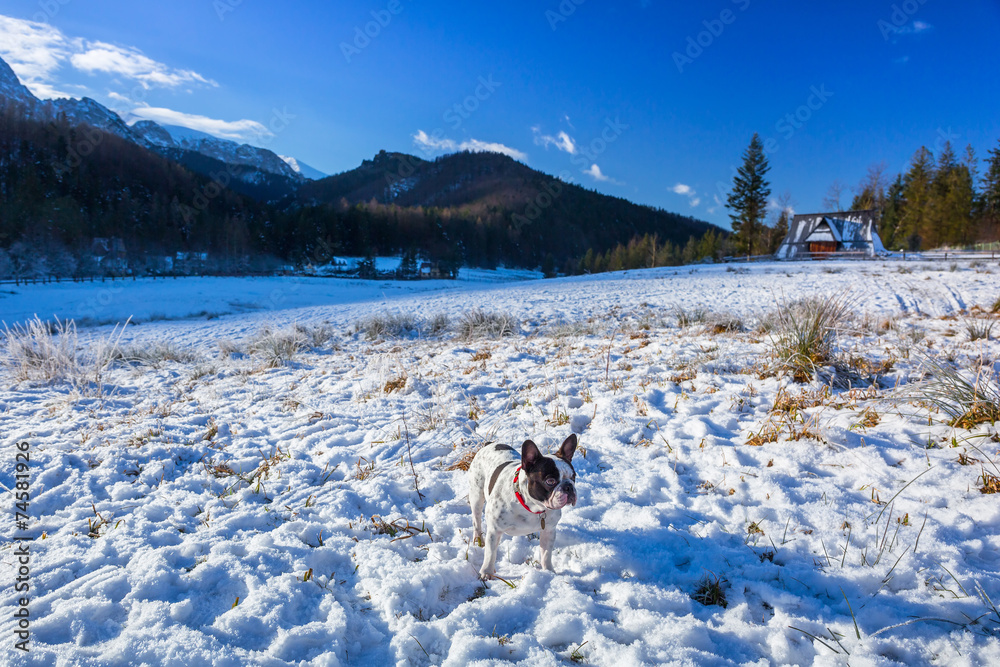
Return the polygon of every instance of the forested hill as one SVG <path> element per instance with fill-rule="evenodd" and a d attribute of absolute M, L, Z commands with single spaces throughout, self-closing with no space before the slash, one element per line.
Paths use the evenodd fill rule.
<path fill-rule="evenodd" d="M 313 224 L 355 208 L 354 216 L 370 217 L 375 235 L 370 242 L 396 250 L 417 246 L 423 238 L 435 248 L 449 245 L 460 250 L 466 261 L 479 265 L 512 264 L 520 266 L 539 266 L 549 254 L 559 266 L 586 253 L 589 248 L 599 253 L 647 234 L 681 246 L 693 236 L 699 238 L 709 231 L 722 232 L 719 228 L 699 220 L 598 193 L 532 169 L 504 155 L 493 153 L 457 153 L 429 161 L 408 154 L 382 152 L 356 169 L 303 185 L 297 193 L 302 230 L 306 237 L 317 234 Z"/>
<path fill-rule="evenodd" d="M 208 179 L 125 139 L 87 126 L 71 126 L 64 122 L 42 122 L 26 119 L 14 105 L 0 109 L 0 249 L 6 256 L 7 272 L 23 277 L 71 276 L 87 269 L 94 238 L 117 238 L 123 240 L 131 265 L 138 269 L 148 254 L 173 254 L 179 251 L 202 250 L 216 253 L 220 264 L 266 248 L 264 236 L 273 212 L 252 199 L 219 187 Z"/>

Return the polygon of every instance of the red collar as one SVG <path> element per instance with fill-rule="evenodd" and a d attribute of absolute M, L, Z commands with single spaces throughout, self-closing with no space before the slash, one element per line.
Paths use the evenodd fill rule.
<path fill-rule="evenodd" d="M 518 489 L 518 484 L 519 474 L 522 468 L 519 466 L 516 471 L 514 476 L 515 496 L 523 508 L 529 512 L 535 514 L 545 514 L 546 509 L 538 512 L 532 510 L 528 507 Z"/>

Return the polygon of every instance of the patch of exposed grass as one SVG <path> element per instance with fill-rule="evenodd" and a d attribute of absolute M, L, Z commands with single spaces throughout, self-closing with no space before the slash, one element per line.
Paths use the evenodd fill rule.
<path fill-rule="evenodd" d="M 35 381 L 54 382 L 75 378 L 80 373 L 80 360 L 78 356 L 78 341 L 76 324 L 73 320 L 61 321 L 57 319 L 54 323 L 43 322 L 36 316 L 33 320 L 4 329 L 4 354 L 2 359 L 3 365 L 11 370 L 16 380 L 21 381 L 31 380 Z"/>
<path fill-rule="evenodd" d="M 695 591 L 691 596 L 692 599 L 706 606 L 719 606 L 727 609 L 728 603 L 723 586 L 728 582 L 724 579 L 721 579 L 713 574 L 709 574 L 698 586 Z"/>
<path fill-rule="evenodd" d="M 478 338 L 492 338 L 497 339 L 517 333 L 520 328 L 519 322 L 512 314 L 504 312 L 492 312 L 476 309 L 463 315 L 458 326 L 458 331 L 460 336 L 467 339 Z"/>
<path fill-rule="evenodd" d="M 714 314 L 707 318 L 708 331 L 717 335 L 725 333 L 738 333 L 745 330 L 745 326 L 743 320 L 735 315 L 726 313 Z"/>
<path fill-rule="evenodd" d="M 199 358 L 193 351 L 181 349 L 171 341 L 158 341 L 153 343 L 133 344 L 120 348 L 116 353 L 117 358 L 126 363 L 157 368 L 166 362 L 190 363 L 195 361 Z"/>
<path fill-rule="evenodd" d="M 334 332 L 333 327 L 326 323 L 310 326 L 299 324 L 294 325 L 294 330 L 299 333 L 305 345 L 311 348 L 321 348 L 332 340 L 334 336 Z"/>
<path fill-rule="evenodd" d="M 914 395 L 906 397 L 930 404 L 948 417 L 950 425 L 966 429 L 971 429 L 978 425 L 986 423 L 995 424 L 1000 418 L 1000 377 L 996 371 L 991 372 L 987 367 L 980 367 L 973 378 L 969 378 L 957 370 L 938 361 L 930 359 L 929 363 L 933 378 L 922 386 Z"/>
<path fill-rule="evenodd" d="M 686 309 L 680 306 L 675 306 L 672 312 L 679 328 L 687 328 L 694 325 L 705 323 L 708 317 L 708 313 L 706 309 L 699 307 L 695 307 L 690 309 Z"/>
<path fill-rule="evenodd" d="M 369 340 L 384 338 L 413 338 L 430 335 L 435 336 L 443 334 L 448 330 L 450 323 L 448 316 L 444 314 L 437 314 L 426 320 L 411 314 L 403 313 L 380 313 L 368 317 L 357 322 L 354 327 L 355 333 L 364 333 Z"/>
<path fill-rule="evenodd" d="M 981 482 L 979 490 L 983 494 L 991 494 L 1000 493 L 1000 478 L 983 470 L 979 480 Z"/>
<path fill-rule="evenodd" d="M 397 391 L 401 391 L 405 386 L 408 378 L 404 375 L 385 382 L 383 389 L 384 393 L 389 394 Z"/>
<path fill-rule="evenodd" d="M 992 332 L 996 323 L 996 320 L 983 319 L 979 318 L 970 318 L 965 321 L 965 327 L 970 341 L 985 340 L 990 340 L 992 336 Z"/>
<path fill-rule="evenodd" d="M 268 368 L 278 368 L 293 360 L 307 346 L 306 337 L 298 328 L 294 327 L 278 331 L 265 326 L 251 342 L 248 348 L 251 355 L 259 356 Z"/>
<path fill-rule="evenodd" d="M 767 333 L 772 341 L 773 354 L 784 369 L 790 372 L 796 381 L 805 382 L 814 376 L 818 368 L 829 364 L 832 360 L 836 336 L 851 310 L 854 301 L 846 294 L 832 297 L 813 297 L 780 305 L 773 320 L 773 329 Z"/>
<path fill-rule="evenodd" d="M 104 375 L 114 361 L 120 357 L 120 341 L 128 322 L 123 325 L 116 324 L 106 339 L 99 339 L 91 347 L 87 355 L 82 354 L 78 343 L 76 323 L 72 320 L 44 322 L 37 317 L 25 324 L 15 324 L 13 328 L 5 326 L 0 351 L 0 363 L 11 370 L 17 381 L 41 381 L 51 383 L 67 381 L 87 393 L 103 394 Z"/>

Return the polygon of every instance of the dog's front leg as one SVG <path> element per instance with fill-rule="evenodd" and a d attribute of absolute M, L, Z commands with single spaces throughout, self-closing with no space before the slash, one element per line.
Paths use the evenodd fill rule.
<path fill-rule="evenodd" d="M 554 572 L 552 561 L 552 555 L 555 539 L 555 525 L 551 525 L 542 530 L 540 537 L 540 543 L 541 561 L 543 568 Z"/>
<path fill-rule="evenodd" d="M 502 533 L 494 527 L 494 522 L 487 522 L 483 565 L 480 570 L 480 579 L 487 579 L 492 578 L 495 573 L 495 563 L 497 556 L 498 548 L 502 535 Z"/>
<path fill-rule="evenodd" d="M 473 543 L 477 546 L 484 546 L 482 534 L 482 516 L 486 501 L 485 493 L 481 486 L 474 484 L 470 490 L 470 504 L 472 513 L 474 533 L 473 538 Z"/>

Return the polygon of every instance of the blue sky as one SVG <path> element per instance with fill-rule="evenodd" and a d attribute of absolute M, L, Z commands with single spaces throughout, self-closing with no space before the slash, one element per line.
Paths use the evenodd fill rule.
<path fill-rule="evenodd" d="M 971 143 L 981 158 L 1000 141 L 999 1 L 969 0 L 957 6 L 940 1 L 805 3 L 743 0 L 685 3 L 656 0 L 556 0 L 465 3 L 400 0 L 276 3 L 247 0 L 174 0 L 168 4 L 101 0 L 0 1 L 0 54 L 39 96 L 91 96 L 119 112 L 181 124 L 269 147 L 332 174 L 352 168 L 382 148 L 429 157 L 464 148 L 503 150 L 538 169 L 604 192 L 727 225 L 727 211 L 718 204 L 754 131 L 770 139 L 773 194 L 789 193 L 797 211 L 817 210 L 835 179 L 853 187 L 873 163 L 885 162 L 891 174 L 901 171 L 920 144 L 936 151 L 946 137 L 959 148 Z"/>

